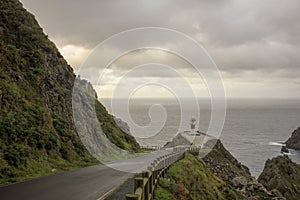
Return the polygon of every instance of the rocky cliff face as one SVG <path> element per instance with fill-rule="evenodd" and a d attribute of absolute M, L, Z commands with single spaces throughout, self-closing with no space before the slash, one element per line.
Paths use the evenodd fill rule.
<path fill-rule="evenodd" d="M 110 161 L 117 158 L 122 158 L 128 156 L 133 152 L 137 152 L 139 150 L 139 146 L 134 137 L 122 130 L 117 124 L 114 117 L 108 113 L 106 109 L 100 102 L 96 100 L 97 96 L 95 91 L 90 83 L 85 80 L 79 79 L 81 78 L 76 78 L 73 90 L 73 102 L 72 100 L 74 110 L 73 114 L 77 132 L 86 148 L 97 158 L 102 162 Z"/>
<path fill-rule="evenodd" d="M 76 132 L 73 120 L 72 107 L 72 93 L 75 77 L 72 69 L 63 58 L 53 43 L 49 40 L 32 15 L 26 11 L 18 0 L 1 0 L 0 7 L 0 107 L 0 183 L 6 183 L 50 173 L 54 171 L 64 170 L 89 164 L 96 163 L 82 143 Z M 118 147 L 133 151 L 138 149 L 138 144 L 134 141 L 131 145 L 127 144 L 135 140 L 120 130 L 102 105 L 97 101 L 98 112 L 97 116 L 102 123 L 106 134 Z"/>
<path fill-rule="evenodd" d="M 203 159 L 208 168 L 210 168 L 215 175 L 221 178 L 228 183 L 228 184 L 242 195 L 242 199 L 284 199 L 280 193 L 276 190 L 271 190 L 276 188 L 271 188 L 269 191 L 253 177 L 251 175 L 248 168 L 243 165 L 226 150 L 221 142 L 218 140 L 213 148 L 210 153 L 206 155 Z"/>
<path fill-rule="evenodd" d="M 269 158 L 266 162 L 264 169 L 260 176 L 259 175 L 258 181 L 264 185 L 268 190 L 276 189 L 281 192 L 283 196 L 287 199 L 293 200 L 297 200 L 300 199 L 300 166 L 295 163 L 294 164 L 288 156 L 279 156 L 270 160 Z"/>
<path fill-rule="evenodd" d="M 300 150 L 300 127 L 298 128 L 293 132 L 291 137 L 285 142 L 287 148 L 298 150 Z"/>

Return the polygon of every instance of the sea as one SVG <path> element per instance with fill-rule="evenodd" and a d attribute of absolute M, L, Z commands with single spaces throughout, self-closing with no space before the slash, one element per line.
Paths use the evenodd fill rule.
<path fill-rule="evenodd" d="M 234 99 L 227 99 L 225 122 L 219 137 L 226 148 L 232 155 L 249 168 L 252 176 L 258 177 L 262 171 L 266 160 L 281 155 L 281 149 L 282 143 L 288 139 L 296 128 L 300 126 L 300 100 L 294 99 Z M 184 101 L 185 105 L 189 105 L 189 99 L 180 100 L 164 99 L 133 99 L 129 100 L 123 99 L 119 99 L 112 104 L 111 99 L 99 99 L 105 105 L 109 112 L 117 117 L 124 118 L 124 106 L 127 109 L 129 118 L 125 117 L 124 121 L 128 123 L 130 129 L 136 131 L 134 135 L 141 146 L 162 146 L 173 139 L 178 133 L 189 129 L 191 118 L 197 118 L 197 127 L 198 131 L 207 132 L 212 114 L 211 104 L 209 99 L 197 99 L 199 107 L 196 110 L 194 106 L 185 106 L 182 109 L 182 101 Z M 300 164 L 300 151 L 291 150 L 289 156 L 293 161 Z M 115 110 L 119 108 L 123 108 L 121 112 Z"/>

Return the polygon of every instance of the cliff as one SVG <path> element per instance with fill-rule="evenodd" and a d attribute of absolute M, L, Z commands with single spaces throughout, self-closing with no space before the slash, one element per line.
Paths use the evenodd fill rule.
<path fill-rule="evenodd" d="M 78 136 L 74 126 L 72 108 L 72 92 L 75 79 L 75 74 L 54 45 L 43 32 L 42 28 L 38 24 L 33 15 L 27 12 L 18 0 L 1 0 L 0 9 L 0 107 L 0 184 L 8 183 L 69 169 L 98 163 L 88 152 Z M 132 151 L 136 151 L 139 147 L 132 136 L 128 135 L 117 126 L 112 117 L 98 101 L 94 95 L 98 119 L 108 139 L 120 148 Z"/>
<path fill-rule="evenodd" d="M 86 148 L 92 153 L 92 155 L 102 162 L 110 161 L 116 159 L 123 158 L 130 155 L 133 152 L 139 151 L 139 146 L 134 137 L 129 134 L 125 132 L 118 126 L 114 116 L 110 115 L 105 108 L 100 102 L 96 100 L 97 96 L 95 91 L 92 86 L 88 81 L 77 78 L 74 84 L 73 93 L 73 115 L 76 128 L 81 139 Z"/>
<path fill-rule="evenodd" d="M 203 163 L 190 153 L 186 153 L 185 158 L 172 165 L 167 172 L 167 176 L 159 181 L 159 187 L 155 191 L 155 199 L 164 200 L 179 199 L 177 200 L 196 199 L 198 200 L 215 199 L 225 200 L 230 199 L 242 199 L 242 195 L 237 191 L 235 190 L 221 178 L 213 174 L 211 170 L 204 165 L 206 164 Z"/>
<path fill-rule="evenodd" d="M 283 196 L 290 200 L 296 200 L 300 199 L 300 165 L 296 165 L 298 164 L 292 162 L 290 158 L 287 156 L 279 156 L 270 160 L 269 158 L 266 162 L 264 169 L 260 176 L 259 175 L 258 181 L 264 185 L 268 190 L 276 189 L 281 192 Z"/>
<path fill-rule="evenodd" d="M 276 190 L 269 191 L 253 177 L 252 178 L 248 168 L 237 161 L 224 147 L 222 143 L 218 140 L 216 143 L 211 141 L 206 144 L 206 148 L 215 144 L 215 145 L 211 151 L 202 159 L 198 158 L 198 152 L 186 153 L 185 158 L 172 165 L 168 171 L 166 177 L 160 181 L 158 189 L 155 192 L 155 198 L 161 200 L 176 199 L 180 199 L 184 200 L 189 199 L 250 199 L 286 199 Z M 203 150 L 205 152 L 205 146 Z"/>
<path fill-rule="evenodd" d="M 298 150 L 300 150 L 300 127 L 298 128 L 297 129 L 293 131 L 292 135 L 285 143 L 287 148 Z"/>
<path fill-rule="evenodd" d="M 237 159 L 233 157 L 227 149 L 223 145 L 220 140 L 218 140 L 211 151 L 206 155 L 203 159 L 207 166 L 217 176 L 221 178 L 228 184 L 242 195 L 244 197 L 241 199 L 263 199 L 282 198 L 281 194 L 275 190 L 269 191 L 253 177 L 251 175 L 248 168 L 240 163 Z M 207 146 L 210 146 L 210 143 L 208 142 Z"/>

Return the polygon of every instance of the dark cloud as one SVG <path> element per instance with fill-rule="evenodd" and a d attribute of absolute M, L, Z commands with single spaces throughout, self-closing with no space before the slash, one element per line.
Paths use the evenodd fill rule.
<path fill-rule="evenodd" d="M 294 77 L 300 73 L 300 13 L 300 0 L 242 0 L 192 0 L 188 1 L 176 0 L 153 1 L 149 0 L 111 0 L 107 1 L 93 0 L 86 1 L 82 0 L 21 0 L 27 9 L 34 13 L 47 34 L 61 47 L 72 45 L 91 49 L 110 36 L 128 29 L 151 26 L 169 28 L 180 31 L 192 37 L 203 44 L 224 74 L 234 80 L 238 76 L 242 76 L 247 72 L 251 71 L 253 82 L 259 77 L 263 78 L 267 75 L 274 76 L 274 81 L 289 78 L 296 84 L 300 83 Z M 125 70 L 137 57 L 142 59 L 144 55 L 142 52 L 140 56 L 134 54 L 127 56 L 123 63 L 118 62 L 114 67 Z M 173 64 L 177 60 L 169 56 L 167 64 Z M 184 64 L 177 68 L 191 67 Z"/>

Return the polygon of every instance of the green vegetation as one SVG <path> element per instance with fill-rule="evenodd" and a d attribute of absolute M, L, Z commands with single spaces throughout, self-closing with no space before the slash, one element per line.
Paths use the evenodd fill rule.
<path fill-rule="evenodd" d="M 159 181 L 159 186 L 155 191 L 155 195 L 156 199 L 180 199 L 184 200 L 213 199 L 284 199 L 278 190 L 272 190 L 275 188 L 270 188 L 271 191 L 269 191 L 253 177 L 251 177 L 248 168 L 237 161 L 224 147 L 220 140 L 214 141 L 211 140 L 206 143 L 200 152 L 202 156 L 206 155 L 203 159 L 199 159 L 199 152 L 194 151 L 192 152 L 186 153 L 185 158 L 173 164 L 167 172 L 167 176 Z M 295 180 L 299 180 L 297 175 Z"/>
<path fill-rule="evenodd" d="M 241 195 L 232 188 L 224 181 L 220 178 L 216 176 L 199 160 L 193 155 L 189 153 L 186 153 L 185 158 L 179 161 L 170 167 L 165 178 L 160 180 L 159 187 L 155 191 L 155 198 L 161 200 L 175 199 L 182 200 L 191 200 L 195 199 L 199 200 L 216 199 L 236 199 L 241 196 Z"/>
<path fill-rule="evenodd" d="M 103 131 L 106 135 L 109 140 L 117 146 L 122 149 L 129 150 L 127 151 L 135 152 L 140 151 L 139 146 L 134 137 L 126 133 L 121 129 L 118 127 L 115 121 L 113 116 L 109 114 L 103 105 L 97 101 L 95 103 L 95 110 Z"/>
<path fill-rule="evenodd" d="M 0 111 L 0 184 L 5 184 L 66 170 L 99 163 L 90 154 L 83 145 L 75 130 L 72 111 L 72 92 L 75 76 L 72 69 L 63 58 L 55 46 L 44 33 L 33 16 L 25 10 L 19 0 L 1 0 L 0 11 Z M 110 140 L 121 148 L 132 151 L 136 151 L 140 148 L 133 137 L 121 131 L 116 125 L 112 117 L 98 101 L 96 101 L 97 114 L 105 133 Z"/>
<path fill-rule="evenodd" d="M 37 23 L 33 16 L 22 7 L 21 3 L 15 0 L 2 0 L 0 7 L 0 63 L 1 67 L 0 72 L 0 106 L 1 110 L 0 117 L 0 184 L 5 184 L 52 173 L 98 163 L 95 159 L 92 158 L 81 143 L 72 126 L 72 120 L 67 114 L 70 110 L 71 103 L 67 102 L 71 92 L 72 84 L 70 84 L 70 80 L 74 79 L 71 69 L 62 59 L 53 43 L 48 40 Z M 66 79 L 70 78 L 64 84 L 58 80 L 59 74 L 55 73 L 56 64 L 66 66 Z M 62 103 L 60 107 L 56 107 L 55 98 L 61 99 Z M 50 55 L 53 60 L 47 59 Z"/>

